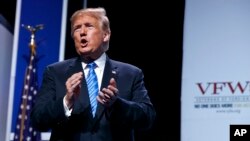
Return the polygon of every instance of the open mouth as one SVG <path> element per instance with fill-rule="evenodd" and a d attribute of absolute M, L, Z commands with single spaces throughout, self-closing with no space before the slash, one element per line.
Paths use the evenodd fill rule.
<path fill-rule="evenodd" d="M 86 46 L 87 44 L 87 40 L 85 39 L 81 39 L 81 44 L 82 46 Z"/>

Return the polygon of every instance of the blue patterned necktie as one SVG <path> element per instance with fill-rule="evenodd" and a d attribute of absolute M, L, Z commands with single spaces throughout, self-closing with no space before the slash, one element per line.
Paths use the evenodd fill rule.
<path fill-rule="evenodd" d="M 97 106 L 97 102 L 96 97 L 98 94 L 98 83 L 96 74 L 94 70 L 95 69 L 97 65 L 93 62 L 91 63 L 90 63 L 86 66 L 89 68 L 89 72 L 87 77 L 86 79 L 89 95 L 89 96 L 91 107 L 93 117 L 95 117 L 95 114 Z"/>

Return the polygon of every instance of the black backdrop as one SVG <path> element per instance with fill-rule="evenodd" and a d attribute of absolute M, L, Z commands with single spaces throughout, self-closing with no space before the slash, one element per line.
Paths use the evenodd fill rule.
<path fill-rule="evenodd" d="M 183 25 L 185 0 L 165 1 L 151 0 L 153 1 L 133 0 L 120 1 L 114 0 L 89 0 L 86 7 L 102 7 L 106 8 L 108 17 L 110 18 L 112 32 L 109 51 L 107 53 L 110 58 L 133 64 L 139 67 L 143 70 L 145 77 L 145 83 L 148 89 L 149 94 L 156 109 L 157 115 L 157 120 L 152 130 L 138 133 L 136 135 L 136 141 L 176 141 L 180 140 L 180 106 L 181 84 L 182 51 Z M 0 2 L 0 13 L 4 15 L 14 28 L 15 9 L 16 0 L 4 0 Z M 66 45 L 65 58 L 69 58 L 75 55 L 75 52 L 72 40 L 70 36 L 69 19 L 67 25 Z M 83 3 L 82 0 L 69 0 L 68 11 L 68 18 L 74 11 L 83 7 Z"/>
<path fill-rule="evenodd" d="M 87 6 L 88 7 L 105 7 L 107 11 L 107 14 L 110 19 L 111 29 L 110 49 L 107 53 L 110 58 L 130 63 L 139 67 L 143 70 L 145 77 L 145 82 L 149 92 L 149 94 L 156 109 L 157 115 L 157 120 L 152 130 L 136 134 L 137 141 L 180 141 L 180 106 L 181 84 L 182 51 L 183 25 L 185 0 L 165 1 L 160 2 L 156 0 L 148 1 L 139 0 L 135 1 L 129 0 L 124 1 L 108 0 L 89 0 Z M 73 42 L 70 36 L 70 23 L 68 23 L 67 32 L 66 51 L 65 58 L 69 58 L 75 55 L 75 51 L 73 46 Z M 74 11 L 82 7 L 82 0 L 77 0 L 80 5 L 75 5 L 77 1 L 69 1 L 68 16 L 71 16 Z"/>

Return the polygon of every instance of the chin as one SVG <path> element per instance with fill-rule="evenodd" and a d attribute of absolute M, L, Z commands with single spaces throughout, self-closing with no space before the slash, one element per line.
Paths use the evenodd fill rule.
<path fill-rule="evenodd" d="M 82 56 L 89 56 L 93 53 L 89 51 L 82 51 L 78 53 Z"/>

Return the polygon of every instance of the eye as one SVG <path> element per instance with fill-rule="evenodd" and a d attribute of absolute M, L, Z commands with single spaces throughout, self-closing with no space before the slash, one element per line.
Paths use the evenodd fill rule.
<path fill-rule="evenodd" d="M 81 25 L 77 25 L 73 27 L 73 31 L 75 32 L 79 32 L 81 28 Z"/>
<path fill-rule="evenodd" d="M 90 23 L 86 23 L 85 26 L 89 29 L 93 29 L 94 27 L 94 25 Z"/>

